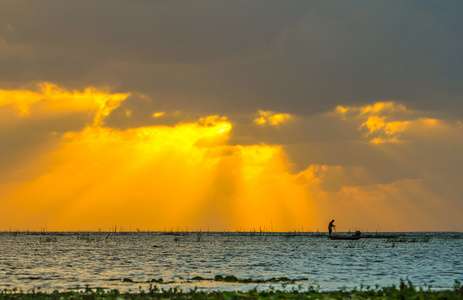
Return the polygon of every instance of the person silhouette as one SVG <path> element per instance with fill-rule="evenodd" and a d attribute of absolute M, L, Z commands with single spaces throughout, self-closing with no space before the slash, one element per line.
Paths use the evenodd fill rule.
<path fill-rule="evenodd" d="M 334 220 L 335 222 L 334 218 L 329 224 L 328 226 L 329 236 L 330 237 L 331 237 L 332 231 L 332 229 L 336 227 L 334 224 Z"/>

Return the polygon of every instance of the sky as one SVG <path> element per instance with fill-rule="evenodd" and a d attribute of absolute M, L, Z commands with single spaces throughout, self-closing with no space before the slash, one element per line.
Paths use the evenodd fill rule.
<path fill-rule="evenodd" d="M 335 218 L 338 231 L 463 231 L 463 42 L 463 3 L 459 1 L 164 1 L 72 1 L 14 1 L 0 0 L 0 230 L 186 230 L 327 231 L 328 222 Z"/>

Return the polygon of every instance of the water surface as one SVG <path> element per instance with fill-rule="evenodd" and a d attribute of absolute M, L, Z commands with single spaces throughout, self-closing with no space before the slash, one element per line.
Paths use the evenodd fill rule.
<path fill-rule="evenodd" d="M 319 234 L 239 235 L 229 235 L 225 233 L 189 233 L 185 235 L 140 232 L 142 233 L 50 233 L 44 234 L 0 233 L 0 288 L 29 290 L 39 288 L 46 291 L 80 289 L 85 287 L 137 291 L 141 288 L 147 290 L 151 280 L 163 279 L 163 284 L 157 284 L 159 288 L 178 287 L 185 290 L 197 287 L 202 290 L 240 290 L 278 288 L 292 288 L 305 289 L 316 287 L 324 291 L 365 286 L 385 286 L 398 285 L 400 280 L 410 280 L 415 286 L 437 289 L 452 288 L 456 280 L 463 281 L 463 233 L 407 233 L 394 239 L 380 238 L 366 238 L 355 241 L 332 241 Z M 299 281 L 291 283 L 270 283 L 252 284 L 219 282 L 211 280 L 217 275 L 233 275 L 240 279 L 251 278 L 255 280 L 285 277 Z M 206 279 L 199 281 L 191 281 L 196 275 Z"/>

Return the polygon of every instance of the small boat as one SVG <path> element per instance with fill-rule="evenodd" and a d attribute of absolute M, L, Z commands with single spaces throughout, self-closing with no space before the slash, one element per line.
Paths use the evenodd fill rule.
<path fill-rule="evenodd" d="M 361 238 L 361 233 L 360 231 L 356 231 L 354 234 L 350 235 L 335 235 L 329 236 L 329 239 L 334 240 L 357 240 Z"/>
<path fill-rule="evenodd" d="M 330 237 L 329 238 L 329 239 L 334 240 L 357 240 L 361 238 L 361 236 L 353 236 L 355 235 L 348 236 L 334 235 Z"/>

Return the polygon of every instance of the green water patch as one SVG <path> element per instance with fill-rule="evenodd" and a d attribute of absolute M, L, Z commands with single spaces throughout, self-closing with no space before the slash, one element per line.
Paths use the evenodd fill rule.
<path fill-rule="evenodd" d="M 301 281 L 308 280 L 308 278 L 304 278 L 292 279 L 285 277 L 274 278 L 266 279 L 251 279 L 253 278 L 240 279 L 233 275 L 228 275 L 224 276 L 220 275 L 217 275 L 213 278 L 205 278 L 198 276 L 191 278 L 190 281 L 214 281 L 219 282 L 242 283 L 278 283 L 282 282 L 287 283 L 294 283 L 298 281 Z"/>
<path fill-rule="evenodd" d="M 190 282 L 207 281 L 219 282 L 232 283 L 252 283 L 256 284 L 269 283 L 280 283 L 293 284 L 300 281 L 305 281 L 309 278 L 300 278 L 292 279 L 285 277 L 280 277 L 276 278 L 274 277 L 267 279 L 251 279 L 253 278 L 240 279 L 233 275 L 217 275 L 212 278 L 208 278 L 197 276 L 191 278 L 184 281 L 177 282 L 173 281 L 165 281 L 161 278 L 157 279 L 155 278 L 145 281 L 137 281 L 130 278 L 123 278 L 121 281 L 125 283 L 136 283 L 140 284 L 145 283 L 170 284 Z"/>

